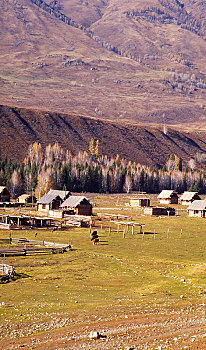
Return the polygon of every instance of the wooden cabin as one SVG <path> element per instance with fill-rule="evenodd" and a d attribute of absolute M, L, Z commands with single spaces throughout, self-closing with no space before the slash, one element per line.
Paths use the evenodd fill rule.
<path fill-rule="evenodd" d="M 158 198 L 160 204 L 178 204 L 178 197 L 177 193 L 173 190 L 161 190 L 163 191 L 159 194 L 157 198 Z"/>
<path fill-rule="evenodd" d="M 42 211 L 46 212 L 50 210 L 59 209 L 60 205 L 70 196 L 70 192 L 69 191 L 53 190 L 51 189 L 48 193 L 43 196 L 37 203 L 37 207 L 38 211 Z"/>
<path fill-rule="evenodd" d="M 131 198 L 130 201 L 130 206 L 135 207 L 150 207 L 150 199 L 145 197 L 146 198 Z"/>
<path fill-rule="evenodd" d="M 85 197 L 81 196 L 71 196 L 63 202 L 60 207 L 63 209 L 66 214 L 82 215 L 87 216 L 91 216 L 92 214 L 92 205 L 89 200 Z"/>
<path fill-rule="evenodd" d="M 6 187 L 4 186 L 0 186 L 0 202 L 10 202 L 10 193 Z"/>
<path fill-rule="evenodd" d="M 206 218 L 206 199 L 204 200 L 197 200 L 193 201 L 193 203 L 187 208 L 188 214 L 189 216 L 194 217 L 199 217 Z"/>
<path fill-rule="evenodd" d="M 186 205 L 188 206 L 195 200 L 201 200 L 200 196 L 199 196 L 198 192 L 193 192 L 185 191 L 182 196 L 181 196 L 179 200 L 182 205 Z"/>
<path fill-rule="evenodd" d="M 36 203 L 37 202 L 37 198 L 33 195 L 29 194 L 22 194 L 22 195 L 18 197 L 18 202 L 22 204 Z"/>
<path fill-rule="evenodd" d="M 167 208 L 161 207 L 149 207 L 144 209 L 144 214 L 146 215 L 159 216 L 163 215 L 164 216 L 174 216 L 175 214 L 175 210 L 174 208 L 166 207 Z"/>

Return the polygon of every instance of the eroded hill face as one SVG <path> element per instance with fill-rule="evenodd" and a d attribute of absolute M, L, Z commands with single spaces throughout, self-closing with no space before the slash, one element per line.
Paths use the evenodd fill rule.
<path fill-rule="evenodd" d="M 114 0 L 69 1 L 65 0 L 55 1 L 29 0 L 2 0 L 0 9 L 1 43 L 0 80 L 1 92 L 0 103 L 15 106 L 33 108 L 44 110 L 93 116 L 101 119 L 151 123 L 164 123 L 200 129 L 206 128 L 206 78 L 205 74 L 206 60 L 206 33 L 204 3 L 187 1 L 165 0 L 138 1 Z"/>
<path fill-rule="evenodd" d="M 205 134 L 178 132 L 170 128 L 165 136 L 162 126 L 142 126 L 134 124 L 105 122 L 100 120 L 65 114 L 41 112 L 37 110 L 14 108 L 4 106 L 0 106 L 0 127 L 1 131 L 0 146 L 0 152 L 1 156 L 7 156 L 12 159 L 22 161 L 27 154 L 29 145 L 37 141 L 41 143 L 44 149 L 50 143 L 58 142 L 64 149 L 68 149 L 75 153 L 79 151 L 85 151 L 89 152 L 89 143 L 92 138 L 99 141 L 99 154 L 107 155 L 114 158 L 118 153 L 122 158 L 146 165 L 151 166 L 157 165 L 162 167 L 173 152 L 183 159 L 184 164 L 187 164 L 191 157 L 195 158 L 197 154 L 201 154 L 206 152 Z"/>

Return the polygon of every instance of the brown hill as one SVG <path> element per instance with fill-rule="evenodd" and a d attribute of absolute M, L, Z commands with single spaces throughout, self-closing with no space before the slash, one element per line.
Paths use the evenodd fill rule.
<path fill-rule="evenodd" d="M 65 1 L 48 1 L 49 7 L 43 0 L 2 0 L 0 9 L 1 55 L 0 66 L 1 104 L 74 114 L 89 115 L 103 119 L 120 120 L 149 123 L 166 123 L 201 129 L 206 128 L 206 108 L 205 99 L 206 93 L 205 62 L 206 44 L 204 4 L 170 0 L 130 1 L 120 0 Z"/>
<path fill-rule="evenodd" d="M 206 152 L 205 134 L 180 132 L 169 128 L 167 135 L 163 133 L 162 127 L 148 127 L 140 125 L 124 123 L 117 123 L 107 122 L 93 118 L 88 118 L 80 116 L 43 112 L 32 110 L 0 106 L 0 128 L 1 132 L 0 145 L 0 151 L 2 156 L 7 156 L 15 160 L 23 160 L 27 153 L 28 145 L 37 141 L 44 147 L 50 143 L 58 142 L 61 146 L 74 152 L 88 150 L 89 143 L 92 137 L 99 140 L 99 146 L 100 154 L 105 154 L 112 156 L 119 155 L 133 161 L 148 165 L 163 165 L 168 159 L 172 152 L 183 158 L 185 164 L 191 157 L 195 157 L 196 153 L 202 153 Z"/>

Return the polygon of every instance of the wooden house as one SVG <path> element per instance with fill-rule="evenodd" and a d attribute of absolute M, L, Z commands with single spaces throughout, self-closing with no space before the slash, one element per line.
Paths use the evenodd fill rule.
<path fill-rule="evenodd" d="M 18 197 L 18 202 L 22 204 L 36 203 L 37 201 L 36 197 L 33 194 L 33 196 L 30 194 L 22 194 L 22 195 Z"/>
<path fill-rule="evenodd" d="M 144 213 L 145 215 L 160 216 L 174 216 L 175 214 L 175 210 L 174 208 L 166 207 L 167 208 L 163 207 L 149 207 L 144 209 Z"/>
<path fill-rule="evenodd" d="M 150 205 L 150 199 L 145 197 L 146 198 L 131 198 L 130 201 L 130 206 L 135 207 L 149 207 Z"/>
<path fill-rule="evenodd" d="M 10 202 L 10 194 L 8 190 L 5 186 L 0 186 L 0 202 Z"/>
<path fill-rule="evenodd" d="M 70 192 L 68 191 L 57 190 L 53 190 L 51 189 L 48 193 L 43 196 L 37 203 L 38 212 L 39 211 L 47 211 L 55 209 L 59 209 L 60 205 L 70 196 Z"/>
<path fill-rule="evenodd" d="M 193 192 L 185 191 L 182 196 L 181 196 L 179 200 L 182 205 L 186 205 L 188 206 L 195 200 L 201 200 L 200 196 L 199 196 L 198 192 Z"/>
<path fill-rule="evenodd" d="M 199 217 L 206 218 L 206 199 L 204 200 L 197 200 L 193 201 L 193 203 L 187 208 L 188 214 L 189 216 L 194 217 Z"/>
<path fill-rule="evenodd" d="M 161 190 L 163 191 L 159 194 L 157 198 L 158 198 L 160 204 L 178 204 L 178 197 L 177 193 L 173 190 Z"/>
<path fill-rule="evenodd" d="M 71 196 L 63 202 L 60 207 L 64 210 L 65 213 L 69 214 L 82 215 L 87 216 L 91 216 L 92 214 L 92 205 L 88 199 L 86 197 L 82 196 Z"/>

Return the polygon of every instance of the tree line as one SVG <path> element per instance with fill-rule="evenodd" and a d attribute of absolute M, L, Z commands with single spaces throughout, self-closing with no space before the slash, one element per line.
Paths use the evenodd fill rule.
<path fill-rule="evenodd" d="M 99 155 L 98 149 L 99 141 L 90 140 L 88 152 L 84 151 L 74 155 L 68 150 L 65 151 L 57 142 L 53 145 L 49 144 L 44 151 L 40 143 L 35 143 L 28 148 L 28 154 L 22 163 L 14 162 L 9 158 L 0 159 L 0 185 L 7 186 L 10 191 L 13 198 L 23 193 L 33 190 L 38 199 L 51 188 L 68 190 L 72 192 L 116 193 L 135 191 L 151 193 L 158 193 L 163 189 L 173 189 L 179 193 L 186 191 L 184 190 L 197 191 L 200 193 L 206 193 L 206 174 L 205 170 L 195 169 L 195 160 L 190 160 L 187 167 L 183 167 L 182 160 L 176 155 L 171 155 L 171 157 L 161 169 L 153 166 L 149 167 L 144 165 L 126 160 L 117 155 L 111 158 L 106 155 Z"/>

